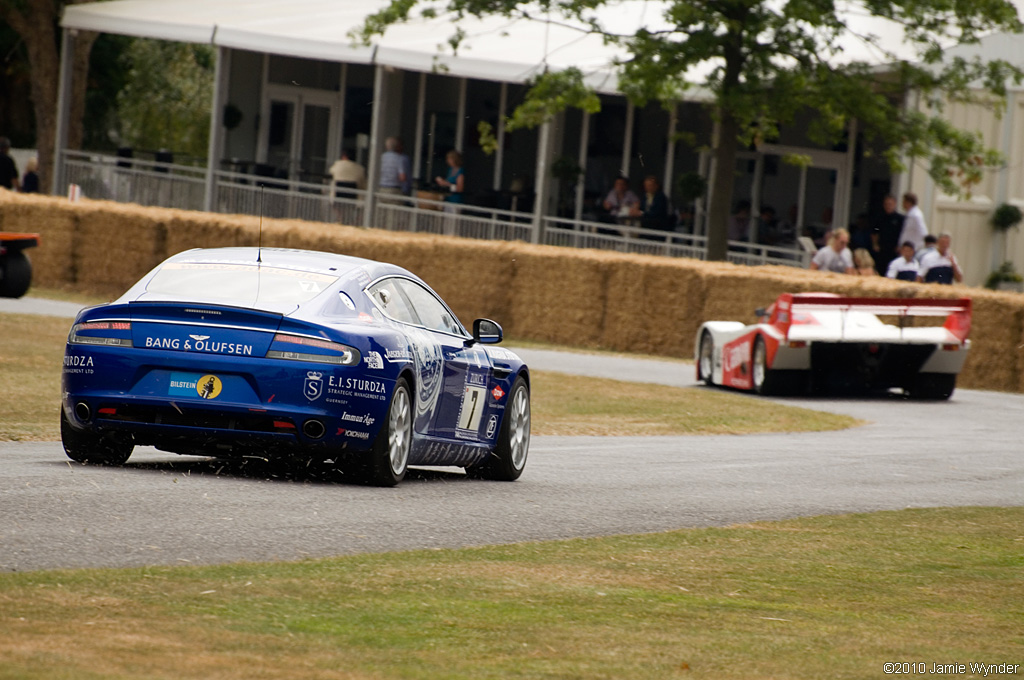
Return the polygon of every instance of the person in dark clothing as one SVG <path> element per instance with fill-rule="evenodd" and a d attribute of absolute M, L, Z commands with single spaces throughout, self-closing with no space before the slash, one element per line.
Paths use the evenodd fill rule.
<path fill-rule="evenodd" d="M 876 220 L 872 228 L 872 246 L 870 250 L 880 274 L 886 275 L 889 262 L 899 255 L 900 244 L 899 237 L 903 227 L 904 215 L 896 211 L 897 202 L 895 196 L 890 194 L 883 199 L 883 212 Z"/>
<path fill-rule="evenodd" d="M 0 187 L 15 191 L 19 189 L 19 176 L 17 167 L 14 161 L 9 155 L 10 141 L 5 137 L 0 137 Z"/>
<path fill-rule="evenodd" d="M 38 164 L 37 159 L 33 157 L 26 162 L 26 170 L 23 176 L 20 189 L 22 193 L 39 193 L 39 180 L 37 172 Z"/>
<path fill-rule="evenodd" d="M 670 228 L 669 219 L 668 200 L 666 195 L 661 190 L 657 178 L 649 174 L 644 180 L 644 192 L 641 197 L 640 205 L 633 208 L 633 217 L 639 217 L 642 228 L 651 229 L 666 230 Z"/>

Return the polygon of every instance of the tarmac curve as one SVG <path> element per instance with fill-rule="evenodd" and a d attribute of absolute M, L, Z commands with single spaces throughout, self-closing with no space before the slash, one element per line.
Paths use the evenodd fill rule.
<path fill-rule="evenodd" d="M 670 437 L 534 437 L 524 477 L 514 483 L 482 482 L 445 468 L 414 469 L 397 489 L 356 486 L 328 467 L 293 469 L 257 461 L 230 463 L 139 449 L 123 468 L 82 466 L 66 459 L 59 442 L 0 443 L 0 570 L 196 564 L 299 559 L 355 553 L 437 548 L 647 532 L 826 514 L 937 506 L 1015 506 L 1024 504 L 1024 395 L 958 389 L 948 403 L 911 402 L 897 397 L 865 399 L 784 399 L 785 403 L 853 415 L 870 423 L 847 431 L 820 433 Z M 692 387 L 693 366 L 683 363 L 525 349 L 517 350 L 533 368 Z M 0 302 L 0 312 L 72 315 L 78 306 L 27 299 Z"/>

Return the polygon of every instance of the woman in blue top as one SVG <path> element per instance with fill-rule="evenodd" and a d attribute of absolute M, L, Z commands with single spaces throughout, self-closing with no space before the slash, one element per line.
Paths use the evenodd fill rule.
<path fill-rule="evenodd" d="M 448 190 L 443 200 L 448 203 L 456 204 L 460 204 L 464 203 L 464 181 L 463 162 L 461 153 L 456 150 L 451 150 L 446 155 L 446 160 L 449 166 L 449 171 L 447 177 L 443 178 L 439 176 L 435 178 L 435 182 L 440 186 Z M 453 207 L 450 211 L 455 211 Z"/>

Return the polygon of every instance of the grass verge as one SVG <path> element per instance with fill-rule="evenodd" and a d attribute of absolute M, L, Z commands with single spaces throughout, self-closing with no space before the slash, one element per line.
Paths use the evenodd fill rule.
<path fill-rule="evenodd" d="M 0 574 L 0 678 L 401 678 L 405 679 L 568 678 L 746 678 L 882 678 L 884 662 L 1024 664 L 1024 578 L 1024 507 L 914 510 L 817 518 L 625 537 L 337 558 L 295 563 Z"/>
<path fill-rule="evenodd" d="M 731 393 L 690 387 L 686 389 L 550 373 L 532 372 L 533 433 L 544 435 L 657 435 L 741 433 L 839 429 L 859 423 L 853 418 L 776 404 Z M 0 441 L 59 440 L 57 413 L 60 397 L 60 372 L 64 347 L 71 320 L 41 316 L 0 314 L 0 407 L 6 415 L 0 425 Z"/>

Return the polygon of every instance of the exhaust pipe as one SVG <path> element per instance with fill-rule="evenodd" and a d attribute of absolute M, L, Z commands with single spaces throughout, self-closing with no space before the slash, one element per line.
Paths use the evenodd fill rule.
<path fill-rule="evenodd" d="M 304 422 L 302 429 L 303 433 L 310 439 L 319 439 L 323 437 L 326 431 L 325 425 L 319 420 L 312 419 Z"/>
<path fill-rule="evenodd" d="M 91 411 L 88 405 L 84 402 L 78 402 L 74 408 L 74 413 L 79 420 L 85 422 L 89 420 L 91 416 Z"/>

